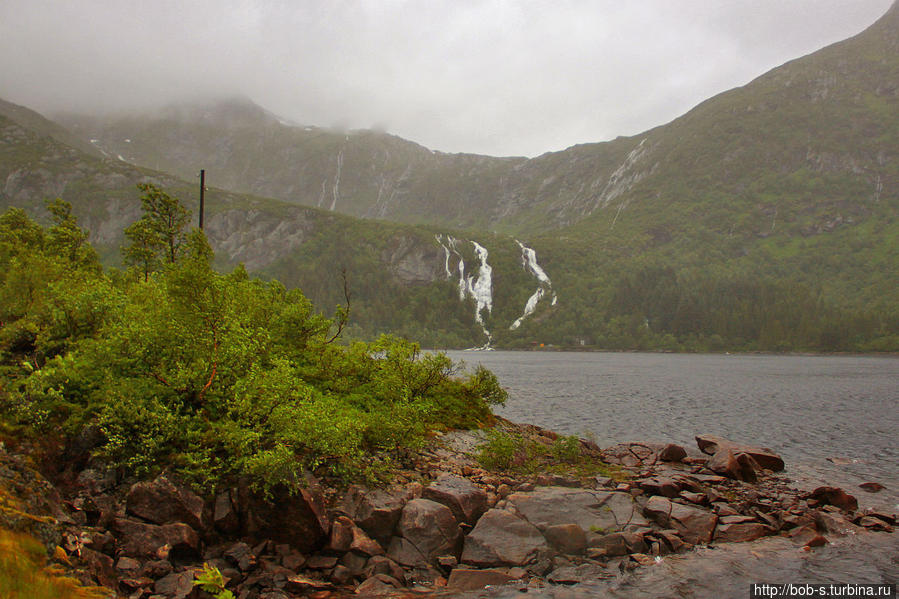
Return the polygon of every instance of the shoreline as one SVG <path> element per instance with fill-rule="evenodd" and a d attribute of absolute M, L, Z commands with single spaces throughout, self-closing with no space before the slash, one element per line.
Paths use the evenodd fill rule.
<path fill-rule="evenodd" d="M 774 452 L 710 436 L 697 436 L 698 449 L 669 444 L 631 442 L 600 448 L 589 441 L 497 417 L 493 429 L 443 432 L 393 473 L 392 484 L 384 488 L 334 487 L 309 476 L 301 494 L 266 499 L 239 485 L 203 499 L 164 474 L 152 481 L 122 480 L 95 462 L 63 474 L 45 493 L 43 510 L 57 522 L 56 543 L 83 582 L 102 585 L 143 598 L 149 592 L 175 599 L 188 598 L 198 567 L 210 563 L 226 577 L 230 589 L 265 599 L 319 598 L 474 590 L 486 585 L 509 584 L 525 588 L 595 581 L 622 570 L 653 566 L 662 556 L 687 552 L 694 548 L 778 536 L 809 552 L 837 536 L 872 530 L 892 534 L 896 515 L 860 512 L 853 491 L 827 486 L 809 492 L 795 489 L 781 473 L 785 464 Z M 489 454 L 508 461 L 487 468 Z M 18 458 L 4 454 L 5 472 Z"/>

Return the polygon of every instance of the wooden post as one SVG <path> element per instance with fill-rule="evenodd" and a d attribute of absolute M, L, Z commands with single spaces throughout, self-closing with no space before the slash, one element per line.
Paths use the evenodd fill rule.
<path fill-rule="evenodd" d="M 204 214 L 205 192 L 205 170 L 200 170 L 200 197 L 199 220 L 199 227 L 202 231 L 204 224 Z"/>

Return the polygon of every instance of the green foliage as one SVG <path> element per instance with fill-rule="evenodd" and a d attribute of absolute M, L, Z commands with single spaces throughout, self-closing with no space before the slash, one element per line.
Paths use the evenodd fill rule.
<path fill-rule="evenodd" d="M 561 462 L 574 463 L 578 461 L 581 455 L 581 450 L 580 439 L 576 436 L 559 436 L 550 447 L 550 453 L 555 459 Z"/>
<path fill-rule="evenodd" d="M 202 231 L 193 231 L 178 244 L 177 260 L 139 278 L 107 276 L 67 244 L 50 243 L 50 235 L 14 210 L 0 218 L 0 257 L 6 267 L 0 276 L 3 315 L 0 321 L 1 365 L 10 383 L 0 393 L 0 414 L 5 422 L 38 434 L 76 434 L 85 424 L 96 423 L 106 436 L 100 453 L 129 472 L 146 477 L 167 468 L 206 490 L 243 476 L 264 493 L 276 487 L 296 488 L 306 470 L 344 480 L 373 478 L 437 429 L 475 426 L 491 420 L 490 406 L 506 400 L 493 374 L 480 368 L 470 377 L 456 378 L 457 368 L 444 354 L 422 353 L 417 343 L 385 335 L 370 343 L 337 344 L 335 323 L 317 313 L 301 292 L 249 277 L 242 266 L 222 275 L 212 268 L 213 255 Z"/>
<path fill-rule="evenodd" d="M 190 213 L 178 200 L 152 184 L 142 183 L 137 186 L 144 193 L 141 197 L 142 218 L 125 229 L 125 236 L 131 243 L 123 249 L 123 256 L 126 263 L 140 268 L 144 276 L 144 281 L 162 263 L 174 264 L 179 257 L 187 237 L 186 228 L 189 222 Z"/>
<path fill-rule="evenodd" d="M 194 586 L 198 586 L 204 591 L 214 595 L 215 599 L 234 599 L 233 593 L 225 588 L 225 579 L 221 572 L 214 566 L 204 562 L 202 571 L 196 572 L 195 577 Z"/>
<path fill-rule="evenodd" d="M 487 441 L 479 449 L 476 459 L 483 467 L 492 470 L 509 470 L 518 457 L 526 454 L 524 440 L 518 435 L 513 435 L 497 429 L 490 429 L 487 434 Z"/>

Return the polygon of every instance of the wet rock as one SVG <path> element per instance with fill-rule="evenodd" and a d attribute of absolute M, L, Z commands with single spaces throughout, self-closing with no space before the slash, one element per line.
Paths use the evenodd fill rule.
<path fill-rule="evenodd" d="M 784 469 L 784 463 L 782 458 L 769 449 L 745 444 L 737 443 L 715 435 L 696 435 L 696 440 L 699 448 L 702 452 L 712 456 L 722 448 L 728 448 L 734 455 L 745 454 L 753 458 L 756 463 L 763 468 L 777 472 Z"/>
<path fill-rule="evenodd" d="M 186 524 L 196 530 L 201 530 L 203 526 L 203 514 L 204 502 L 200 497 L 182 485 L 175 483 L 163 475 L 150 482 L 140 482 L 132 485 L 126 498 L 126 510 L 128 514 L 141 518 L 155 524 L 167 524 L 179 522 Z"/>
<path fill-rule="evenodd" d="M 823 511 L 815 512 L 815 522 L 819 531 L 836 535 L 855 534 L 861 530 L 861 529 L 839 513 L 835 513 Z"/>
<path fill-rule="evenodd" d="M 395 594 L 396 590 L 402 587 L 401 583 L 395 579 L 385 574 L 376 574 L 366 580 L 356 587 L 355 593 L 362 596 L 383 596 Z"/>
<path fill-rule="evenodd" d="M 683 540 L 675 530 L 662 530 L 653 533 L 655 536 L 663 540 L 668 549 L 672 552 L 676 552 L 688 549 L 690 545 Z"/>
<path fill-rule="evenodd" d="M 237 534 L 240 529 L 240 519 L 238 511 L 234 503 L 233 498 L 234 493 L 229 490 L 220 493 L 216 495 L 213 505 L 213 524 L 216 529 L 227 534 Z"/>
<path fill-rule="evenodd" d="M 184 599 L 190 595 L 194 588 L 193 582 L 195 577 L 192 570 L 188 570 L 178 573 L 171 573 L 160 579 L 155 582 L 154 587 L 154 592 L 172 599 Z"/>
<path fill-rule="evenodd" d="M 423 567 L 428 564 L 428 560 L 418 549 L 413 543 L 406 539 L 401 537 L 391 537 L 387 550 L 387 555 L 392 560 L 406 567 Z"/>
<path fill-rule="evenodd" d="M 169 554 L 178 559 L 189 559 L 199 557 L 198 551 L 200 540 L 197 532 L 185 524 L 179 523 L 160 525 L 148 524 L 118 517 L 113 523 L 113 530 L 119 540 L 121 555 L 139 558 L 167 557 Z"/>
<path fill-rule="evenodd" d="M 462 543 L 462 532 L 450 509 L 442 504 L 426 499 L 413 499 L 404 506 L 396 528 L 397 534 L 412 543 L 415 547 L 430 563 L 440 555 L 452 554 L 459 555 Z"/>
<path fill-rule="evenodd" d="M 152 560 L 147 562 L 146 562 L 139 572 L 139 577 L 147 577 L 153 579 L 158 579 L 167 575 L 173 571 L 173 565 L 167 560 Z"/>
<path fill-rule="evenodd" d="M 479 517 L 487 510 L 487 492 L 473 484 L 470 480 L 452 475 L 445 474 L 439 476 L 432 484 L 422 490 L 422 498 L 431 500 L 449 507 L 457 521 L 474 525 Z"/>
<path fill-rule="evenodd" d="M 672 528 L 686 541 L 692 544 L 705 543 L 711 541 L 717 521 L 717 516 L 705 510 L 672 502 L 666 498 L 659 496 L 652 496 L 644 507 L 644 513 L 663 527 Z"/>
<path fill-rule="evenodd" d="M 507 584 L 515 579 L 506 570 L 494 568 L 484 569 L 456 568 L 450 574 L 447 584 L 447 588 L 458 591 L 478 590 L 488 586 Z"/>
<path fill-rule="evenodd" d="M 616 576 L 598 564 L 589 562 L 573 566 L 564 566 L 556 569 L 549 573 L 547 577 L 547 581 L 556 584 L 572 585 L 580 583 L 614 578 Z"/>
<path fill-rule="evenodd" d="M 384 551 L 381 545 L 372 539 L 347 516 L 338 516 L 332 525 L 329 547 L 333 550 L 339 552 L 355 551 L 366 556 L 383 555 Z"/>
<path fill-rule="evenodd" d="M 407 490 L 372 490 L 352 485 L 340 503 L 339 509 L 350 518 L 371 537 L 384 546 L 388 543 L 405 504 L 411 498 Z"/>
<path fill-rule="evenodd" d="M 601 529 L 604 533 L 621 530 L 629 525 L 647 525 L 648 523 L 629 494 L 621 492 L 553 487 L 545 487 L 526 493 L 514 493 L 507 499 L 525 518 L 539 529 L 544 530 L 551 525 L 575 523 L 585 531 Z"/>
<path fill-rule="evenodd" d="M 893 526 L 886 520 L 874 515 L 865 515 L 856 519 L 854 523 L 869 530 L 889 532 L 892 533 L 894 530 Z"/>
<path fill-rule="evenodd" d="M 576 524 L 560 524 L 547 527 L 543 532 L 544 536 L 550 545 L 561 553 L 572 555 L 576 555 L 583 554 L 587 547 L 587 538 L 584 530 Z"/>
<path fill-rule="evenodd" d="M 273 541 L 277 543 L 288 543 L 305 552 L 309 552 L 321 546 L 327 537 L 330 526 L 321 489 L 316 480 L 308 472 L 305 476 L 305 486 L 292 494 L 285 488 L 274 489 L 270 498 L 255 494 L 249 494 L 241 500 L 242 506 L 246 506 L 245 528 L 248 535 Z"/>
<path fill-rule="evenodd" d="M 669 443 L 662 448 L 658 453 L 659 459 L 668 462 L 681 462 L 687 455 L 686 449 L 677 444 Z"/>
<path fill-rule="evenodd" d="M 660 495 L 671 498 L 678 496 L 681 489 L 679 485 L 673 480 L 669 478 L 660 476 L 637 481 L 637 485 L 649 495 Z"/>
<path fill-rule="evenodd" d="M 689 491 L 681 491 L 679 494 L 680 497 L 690 502 L 695 504 L 700 505 L 708 503 L 708 497 L 703 493 L 697 493 Z"/>
<path fill-rule="evenodd" d="M 89 574 L 102 585 L 110 587 L 115 587 L 118 578 L 112 557 L 91 549 L 83 548 L 80 555 L 81 560 Z"/>
<path fill-rule="evenodd" d="M 882 484 L 875 482 L 866 482 L 857 485 L 862 489 L 870 493 L 876 493 L 886 488 Z"/>
<path fill-rule="evenodd" d="M 813 490 L 809 496 L 810 499 L 814 500 L 820 504 L 832 505 L 846 511 L 856 511 L 858 508 L 858 503 L 856 498 L 838 487 L 822 486 Z"/>
<path fill-rule="evenodd" d="M 244 542 L 238 542 L 231 546 L 224 552 L 223 557 L 242 571 L 247 572 L 256 566 L 256 558 L 250 546 Z"/>
<path fill-rule="evenodd" d="M 764 536 L 770 529 L 761 523 L 749 521 L 741 521 L 739 522 L 731 522 L 719 524 L 715 530 L 714 536 L 714 540 L 718 542 L 745 542 L 755 540 Z"/>
<path fill-rule="evenodd" d="M 285 590 L 291 593 L 304 593 L 306 594 L 317 591 L 330 590 L 334 588 L 333 584 L 328 581 L 313 578 L 301 575 L 288 576 L 285 582 Z"/>
<path fill-rule="evenodd" d="M 480 567 L 519 566 L 526 564 L 536 553 L 547 548 L 546 540 L 537 528 L 527 521 L 505 510 L 491 509 L 480 518 L 476 526 L 465 539 L 461 559 L 462 563 Z"/>
<path fill-rule="evenodd" d="M 542 474 L 537 476 L 535 481 L 537 486 L 555 486 L 573 488 L 578 488 L 582 486 L 580 480 L 574 477 L 556 474 Z"/>
<path fill-rule="evenodd" d="M 367 561 L 364 572 L 365 577 L 369 578 L 377 574 L 385 574 L 401 582 L 405 581 L 405 573 L 398 563 L 386 556 L 373 556 Z"/>
<path fill-rule="evenodd" d="M 719 448 L 706 463 L 706 467 L 715 472 L 732 479 L 750 482 L 755 482 L 758 478 L 758 473 L 761 469 L 752 457 L 744 453 L 737 454 L 735 455 L 731 448 L 725 446 Z"/>
<path fill-rule="evenodd" d="M 588 545 L 592 551 L 589 552 L 590 557 L 609 557 L 622 556 L 631 553 L 640 553 L 645 552 L 647 548 L 642 535 L 638 533 L 624 532 L 617 532 L 605 535 L 591 534 L 588 540 Z"/>
<path fill-rule="evenodd" d="M 325 555 L 314 555 L 307 560 L 305 566 L 307 569 L 320 570 L 328 570 L 336 566 L 339 558 L 335 556 Z"/>

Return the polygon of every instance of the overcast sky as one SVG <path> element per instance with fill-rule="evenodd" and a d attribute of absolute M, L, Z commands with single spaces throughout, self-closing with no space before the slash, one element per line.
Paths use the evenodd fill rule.
<path fill-rule="evenodd" d="M 635 134 L 675 118 L 711 95 L 746 83 L 771 68 L 862 31 L 888 10 L 892 0 L 325 0 L 0 0 L 0 97 L 48 113 L 62 109 L 89 111 L 146 108 L 179 100 L 244 95 L 277 114 L 303 124 L 360 128 L 377 127 L 440 151 L 531 156 L 581 143 Z"/>

